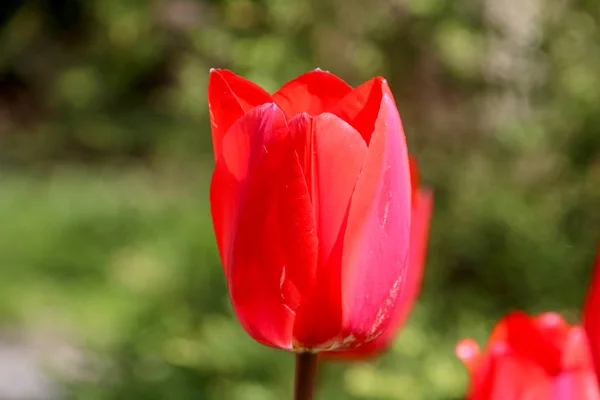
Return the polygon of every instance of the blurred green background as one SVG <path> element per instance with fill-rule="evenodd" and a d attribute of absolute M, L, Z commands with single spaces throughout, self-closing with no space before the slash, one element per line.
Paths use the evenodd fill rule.
<path fill-rule="evenodd" d="M 290 354 L 258 345 L 246 335 L 233 316 L 213 236 L 208 205 L 208 186 L 213 164 L 206 95 L 209 67 L 227 67 L 273 91 L 294 76 L 320 66 L 357 85 L 375 75 L 384 75 L 393 87 L 411 149 L 421 163 L 423 182 L 435 190 L 435 204 L 426 277 L 420 302 L 392 349 L 383 357 L 368 363 L 322 365 L 317 399 L 460 399 L 464 394 L 468 376 L 454 356 L 454 343 L 465 335 L 484 341 L 497 318 L 514 307 L 534 312 L 556 310 L 577 321 L 600 230 L 600 2 L 593 0 L 305 0 L 45 0 L 33 1 L 3 0 L 0 15 L 0 399 L 168 399 L 271 400 L 291 397 L 293 358 Z"/>

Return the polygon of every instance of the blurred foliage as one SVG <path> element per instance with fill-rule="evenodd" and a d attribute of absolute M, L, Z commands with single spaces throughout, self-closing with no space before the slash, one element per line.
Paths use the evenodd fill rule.
<path fill-rule="evenodd" d="M 291 394 L 293 357 L 284 352 L 262 347 L 247 337 L 233 316 L 212 233 L 207 197 L 212 162 L 206 92 L 209 67 L 227 67 L 272 91 L 287 80 L 316 66 L 334 72 L 355 86 L 377 74 L 387 77 L 398 101 L 411 151 L 420 161 L 424 182 L 434 189 L 436 205 L 431 234 L 428 267 L 421 300 L 392 350 L 380 359 L 365 363 L 322 365 L 318 399 L 460 399 L 466 387 L 466 373 L 453 354 L 455 341 L 469 335 L 483 342 L 497 317 L 515 307 L 530 311 L 557 310 L 576 321 L 591 267 L 600 225 L 600 4 L 591 0 L 483 0 L 309 0 L 301 2 L 282 0 L 42 0 L 27 2 L 9 0 L 0 7 L 0 325 L 28 337 L 40 332 L 76 348 L 84 356 L 53 363 L 49 371 L 60 383 L 67 399 L 282 399 Z"/>

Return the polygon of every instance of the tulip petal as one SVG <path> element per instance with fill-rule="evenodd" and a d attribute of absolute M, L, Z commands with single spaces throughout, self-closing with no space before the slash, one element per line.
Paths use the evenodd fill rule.
<path fill-rule="evenodd" d="M 315 116 L 330 110 L 339 100 L 352 90 L 351 86 L 333 74 L 319 69 L 303 74 L 288 82 L 273 94 L 273 99 L 285 113 L 288 119 L 292 118 L 296 115 L 304 112 L 310 115 Z"/>
<path fill-rule="evenodd" d="M 493 366 L 487 377 L 487 381 L 492 380 L 486 386 L 486 390 L 489 390 L 489 394 L 478 397 L 473 395 L 472 399 L 491 400 L 505 400 L 509 399 L 530 400 L 549 400 L 552 387 L 552 381 L 546 374 L 543 368 L 530 360 L 522 357 L 518 354 L 506 354 L 493 358 Z"/>
<path fill-rule="evenodd" d="M 596 367 L 596 372 L 600 377 L 600 246 L 599 244 L 592 278 L 589 286 L 584 308 L 583 317 L 583 321 L 589 340 L 589 344 L 591 348 Z"/>
<path fill-rule="evenodd" d="M 424 269 L 429 235 L 429 229 L 433 205 L 433 196 L 431 191 L 427 190 L 419 190 L 412 208 L 411 224 L 409 257 L 409 264 L 405 286 L 401 294 L 400 294 L 394 323 L 397 328 L 402 324 L 407 317 L 420 292 Z"/>
<path fill-rule="evenodd" d="M 409 258 L 405 286 L 397 298 L 393 316 L 389 326 L 383 334 L 373 341 L 363 345 L 355 350 L 331 354 L 346 359 L 356 359 L 376 356 L 390 345 L 410 314 L 419 294 L 423 277 L 429 232 L 429 227 L 433 205 L 433 197 L 430 190 L 415 190 L 416 194 L 411 219 L 411 224 Z"/>
<path fill-rule="evenodd" d="M 298 310 L 294 336 L 299 346 L 310 348 L 319 346 L 339 333 L 341 325 L 341 295 L 340 280 L 341 260 L 340 253 L 332 254 L 333 247 L 339 241 L 340 233 L 347 219 L 350 200 L 367 152 L 366 144 L 357 131 L 333 114 L 325 113 L 312 117 L 303 112 L 291 120 L 289 125 L 311 197 L 317 228 L 316 232 L 319 240 L 319 265 L 316 281 L 317 286 L 311 290 L 312 295 L 304 301 Z"/>
<path fill-rule="evenodd" d="M 413 209 L 411 219 L 411 228 L 408 267 L 406 273 L 406 281 L 403 288 L 397 299 L 393 318 L 389 327 L 384 334 L 374 341 L 374 346 L 384 350 L 393 340 L 398 331 L 408 317 L 419 295 L 421 287 L 425 263 L 429 233 L 429 226 L 433 205 L 433 197 L 431 192 L 427 190 L 418 191 L 416 202 L 413 205 Z"/>
<path fill-rule="evenodd" d="M 456 346 L 455 351 L 456 356 L 461 360 L 466 367 L 470 374 L 475 373 L 481 354 L 481 350 L 479 344 L 474 340 L 470 338 L 461 340 Z"/>
<path fill-rule="evenodd" d="M 250 81 L 239 76 L 228 70 L 211 69 L 208 86 L 208 98 L 211 123 L 212 137 L 215 158 L 216 160 L 221 152 L 220 146 L 222 141 L 232 124 L 252 108 L 265 103 L 273 102 L 271 96 L 259 86 Z"/>
<path fill-rule="evenodd" d="M 342 280 L 344 319 L 345 319 L 343 337 L 353 337 L 347 341 L 367 342 L 376 339 L 388 326 L 394 304 L 405 282 L 409 247 L 411 198 L 411 188 L 408 158 L 405 139 L 399 115 L 391 95 L 385 94 L 382 98 L 379 115 L 361 174 L 358 179 L 350 207 L 348 223 L 343 242 L 343 261 Z"/>
<path fill-rule="evenodd" d="M 538 315 L 533 318 L 534 325 L 543 339 L 543 345 L 555 349 L 556 352 L 562 353 L 565 344 L 571 328 L 565 319 L 559 313 L 553 312 L 545 312 Z M 557 369 L 561 368 L 560 360 L 556 365 L 552 364 L 557 361 L 552 358 L 544 361 L 545 365 L 552 366 Z"/>
<path fill-rule="evenodd" d="M 325 113 L 315 117 L 311 117 L 307 114 L 301 114 L 289 122 L 289 128 L 294 139 L 296 151 L 310 192 L 313 205 L 322 259 L 327 260 L 335 243 L 338 238 L 342 224 L 347 217 L 349 203 L 364 162 L 367 151 L 367 147 L 358 132 L 344 121 L 332 114 Z"/>
<path fill-rule="evenodd" d="M 542 316 L 542 322 L 538 319 L 521 312 L 515 312 L 506 316 L 502 322 L 506 328 L 506 341 L 511 348 L 517 353 L 532 360 L 536 363 L 544 367 L 550 373 L 555 373 L 560 370 L 562 346 L 566 337 L 569 328 L 558 314 L 552 314 L 548 313 Z M 551 319 L 555 322 L 551 325 Z"/>
<path fill-rule="evenodd" d="M 505 343 L 500 341 L 491 343 L 486 351 L 478 359 L 470 371 L 471 375 L 471 382 L 469 391 L 468 400 L 503 400 L 507 399 L 530 400 L 545 400 L 550 392 L 550 386 L 551 382 L 543 368 L 530 359 L 514 351 Z"/>
<path fill-rule="evenodd" d="M 376 121 L 378 117 L 383 96 L 386 95 L 393 99 L 391 91 L 385 79 L 381 77 L 376 77 L 355 88 L 344 97 L 331 111 L 347 122 L 360 132 L 368 145 L 375 128 Z"/>
<path fill-rule="evenodd" d="M 255 149 L 273 136 L 281 135 L 287 131 L 285 117 L 275 104 L 270 103 L 255 108 L 235 122 L 231 127 L 220 149 L 211 183 L 210 194 L 211 211 L 216 239 L 226 275 L 234 230 L 238 215 L 239 207 L 249 176 L 255 167 L 259 156 Z"/>
<path fill-rule="evenodd" d="M 574 326 L 570 328 L 564 344 L 562 353 L 561 366 L 563 370 L 594 370 L 594 364 L 591 351 L 586 333 L 584 328 L 580 326 Z"/>
<path fill-rule="evenodd" d="M 543 399 L 560 400 L 599 400 L 600 398 L 598 383 L 592 368 L 587 370 L 579 370 L 564 372 L 555 377 L 554 380 L 552 390 L 552 395 Z"/>
<path fill-rule="evenodd" d="M 456 354 L 463 362 L 466 366 L 471 376 L 469 388 L 468 400 L 499 400 L 503 399 L 495 394 L 497 382 L 496 376 L 501 366 L 503 358 L 509 353 L 507 347 L 501 342 L 493 343 L 486 349 L 485 353 L 480 353 L 479 347 L 475 341 L 471 339 L 465 339 L 458 344 L 456 350 Z M 504 390 L 512 390 L 516 389 L 512 381 L 509 376 L 509 381 L 504 382 L 505 386 Z M 507 398 L 517 398 L 510 396 Z"/>
<path fill-rule="evenodd" d="M 317 262 L 318 244 L 308 191 L 283 114 L 274 104 L 266 104 L 252 110 L 233 125 L 223 141 L 222 157 L 217 164 L 211 192 L 215 230 L 221 238 L 220 248 L 225 265 L 233 308 L 242 325 L 255 340 L 270 346 L 291 349 L 295 311 L 301 299 L 313 282 Z"/>

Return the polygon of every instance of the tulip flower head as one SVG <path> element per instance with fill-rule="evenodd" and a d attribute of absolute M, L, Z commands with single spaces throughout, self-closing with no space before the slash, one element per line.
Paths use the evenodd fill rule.
<path fill-rule="evenodd" d="M 466 365 L 471 375 L 471 385 L 468 400 L 542 400 L 546 399 L 559 400 L 600 400 L 597 373 L 600 363 L 600 245 L 593 275 L 588 292 L 583 315 L 583 325 L 569 325 L 557 313 L 545 313 L 533 318 L 522 312 L 513 312 L 504 317 L 495 328 L 485 352 L 481 353 L 477 344 L 472 339 L 466 339 L 457 344 L 457 355 Z"/>
<path fill-rule="evenodd" d="M 546 313 L 533 317 L 521 312 L 513 312 L 504 317 L 494 329 L 485 351 L 481 353 L 477 344 L 472 339 L 465 339 L 457 345 L 457 355 L 466 365 L 471 376 L 471 385 L 468 396 L 468 400 L 599 400 L 600 396 L 587 336 L 583 327 L 578 325 L 570 325 L 557 313 Z"/>
<path fill-rule="evenodd" d="M 269 346 L 302 352 L 354 349 L 378 338 L 389 326 L 407 277 L 411 221 L 411 184 L 407 149 L 400 118 L 391 92 L 384 78 L 374 78 L 355 88 L 329 72 L 315 70 L 293 79 L 271 95 L 257 85 L 227 70 L 211 70 L 208 91 L 213 144 L 216 163 L 210 194 L 213 225 L 234 311 L 245 330 L 256 340 Z"/>

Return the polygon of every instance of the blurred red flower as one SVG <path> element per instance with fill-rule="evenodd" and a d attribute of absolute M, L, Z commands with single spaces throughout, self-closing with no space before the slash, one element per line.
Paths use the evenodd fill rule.
<path fill-rule="evenodd" d="M 487 348 L 482 354 L 477 343 L 470 339 L 466 339 L 457 344 L 457 356 L 466 364 L 471 376 L 471 382 L 468 400 L 600 400 L 596 370 L 598 363 L 600 340 L 600 250 L 584 313 L 584 325 L 570 325 L 557 313 L 546 313 L 533 317 L 521 312 L 513 312 L 504 317 L 495 328 L 489 340 Z"/>
<path fill-rule="evenodd" d="M 504 317 L 495 328 L 484 353 L 480 354 L 477 344 L 468 338 L 457 345 L 457 355 L 465 363 L 471 374 L 471 385 L 468 400 L 595 400 L 600 398 L 588 341 L 583 326 L 569 326 L 561 316 L 555 313 L 547 313 L 534 317 L 521 312 L 513 312 Z"/>
<path fill-rule="evenodd" d="M 411 186 L 408 155 L 400 117 L 387 82 L 378 76 L 354 89 L 335 75 L 319 70 L 306 73 L 287 83 L 272 95 L 253 83 L 227 70 L 211 70 L 208 92 L 213 143 L 216 162 L 210 193 L 213 224 L 234 310 L 243 327 L 256 340 L 269 346 L 299 351 L 350 350 L 374 340 L 388 328 L 409 273 L 408 262 L 411 209 Z"/>

